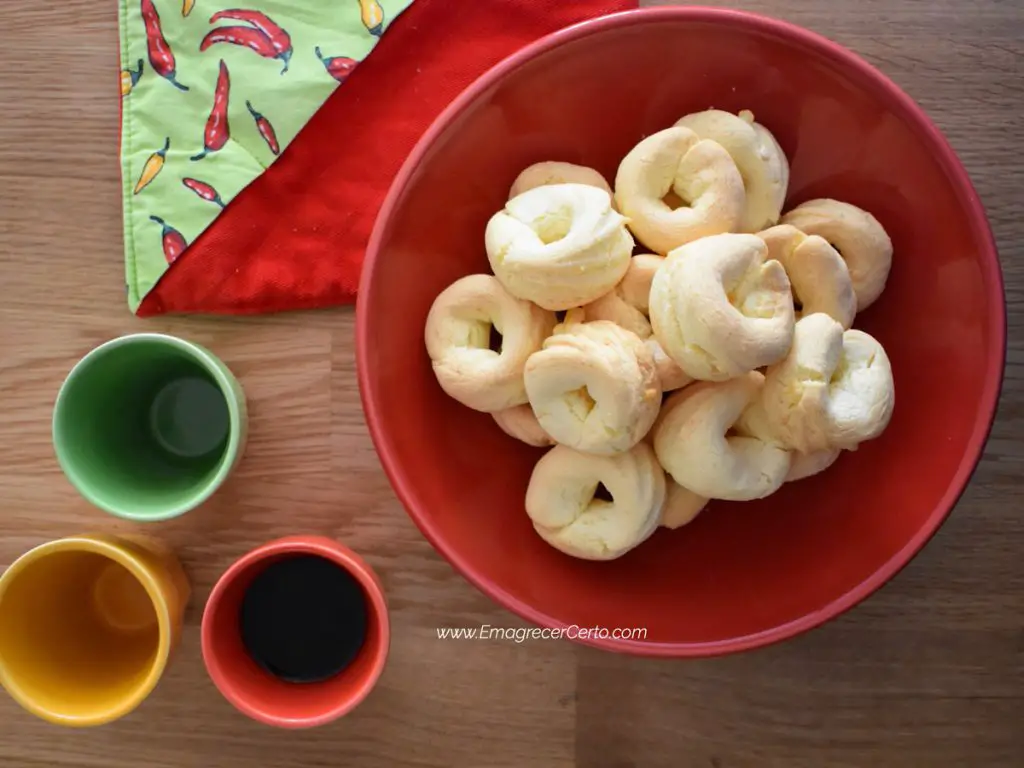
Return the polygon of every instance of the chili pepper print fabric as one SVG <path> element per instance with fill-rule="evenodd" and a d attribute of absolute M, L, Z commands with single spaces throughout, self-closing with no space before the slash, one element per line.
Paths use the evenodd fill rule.
<path fill-rule="evenodd" d="M 330 94 L 345 81 L 370 53 L 391 22 L 414 0 L 119 0 L 120 44 L 121 153 L 127 294 L 130 308 L 134 313 L 145 296 L 198 236 L 211 225 L 236 196 L 277 159 Z"/>

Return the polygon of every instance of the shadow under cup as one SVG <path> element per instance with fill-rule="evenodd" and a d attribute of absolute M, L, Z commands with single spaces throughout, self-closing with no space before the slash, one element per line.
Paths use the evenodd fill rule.
<path fill-rule="evenodd" d="M 157 334 L 139 334 L 115 339 L 94 349 L 76 365 L 62 387 L 54 410 L 53 435 L 58 459 L 67 477 L 86 499 L 110 513 L 135 520 L 163 520 L 185 513 L 207 499 L 229 475 L 241 451 L 245 429 L 245 401 L 240 385 L 224 364 L 204 348 L 174 337 Z"/>
<path fill-rule="evenodd" d="M 233 564 L 218 581 L 207 603 L 202 620 L 202 645 L 204 660 L 211 678 L 224 697 L 242 713 L 262 723 L 283 728 L 307 728 L 323 725 L 349 713 L 371 692 L 383 670 L 390 643 L 390 627 L 383 589 L 376 575 L 360 557 L 343 545 L 325 538 L 300 536 L 278 540 L 251 551 Z M 358 652 L 341 671 L 325 679 L 312 682 L 293 682 L 271 674 L 252 657 L 242 637 L 242 605 L 253 582 L 270 567 L 292 559 L 312 556 L 323 558 L 346 571 L 361 586 L 366 610 L 365 637 Z M 320 605 L 316 610 L 329 611 L 338 606 Z"/>

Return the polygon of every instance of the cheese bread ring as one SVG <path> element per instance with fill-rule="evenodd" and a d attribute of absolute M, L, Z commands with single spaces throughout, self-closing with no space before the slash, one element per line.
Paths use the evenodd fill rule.
<path fill-rule="evenodd" d="M 773 431 L 763 404 L 763 396 L 753 401 L 741 415 L 734 427 L 735 434 L 753 437 L 786 450 L 790 450 L 791 464 L 784 482 L 790 482 L 809 477 L 819 473 L 830 467 L 838 459 L 840 448 L 828 448 L 804 453 L 794 450 L 793 446 L 785 445 Z"/>
<path fill-rule="evenodd" d="M 708 503 L 708 499 L 698 495 L 668 478 L 666 496 L 661 512 L 660 525 L 665 528 L 676 529 L 692 522 Z"/>
<path fill-rule="evenodd" d="M 425 326 L 425 342 L 435 376 L 445 393 L 471 409 L 487 412 L 498 411 L 528 402 L 523 378 L 525 365 L 530 355 L 539 350 L 556 323 L 555 315 L 530 303 L 511 296 L 494 276 L 478 274 L 459 279 L 439 294 L 431 306 Z M 490 334 L 492 325 L 502 336 L 501 351 L 490 350 Z"/>
<path fill-rule="evenodd" d="M 665 261 L 665 257 L 652 254 L 638 254 L 632 257 L 629 268 L 618 287 L 621 295 L 626 302 L 646 315 L 649 313 L 649 299 L 652 281 L 657 270 Z"/>
<path fill-rule="evenodd" d="M 493 273 L 512 295 L 553 311 L 564 310 L 593 301 L 611 290 L 621 279 L 628 268 L 634 241 L 625 226 L 626 219 L 612 208 L 610 196 L 603 190 L 583 184 L 555 184 L 531 189 L 508 201 L 504 209 L 490 219 L 485 230 L 485 247 Z"/>
<path fill-rule="evenodd" d="M 663 393 L 673 391 L 684 387 L 693 382 L 694 378 L 690 376 L 671 358 L 667 355 L 659 342 L 654 338 L 649 338 L 644 341 L 652 355 L 660 384 Z"/>
<path fill-rule="evenodd" d="M 537 447 L 544 447 L 554 445 L 555 441 L 546 433 L 540 425 L 530 405 L 526 403 L 514 407 L 495 412 L 492 415 L 498 426 L 507 434 L 527 444 Z"/>
<path fill-rule="evenodd" d="M 857 302 L 848 268 L 840 255 L 825 239 L 815 235 L 807 235 L 791 225 L 780 224 L 758 233 L 768 246 L 768 258 L 777 260 L 787 272 L 795 299 L 801 306 L 796 318 L 821 312 L 832 317 L 846 329 L 851 327 L 857 311 Z"/>
<path fill-rule="evenodd" d="M 581 307 L 587 321 L 602 320 L 612 322 L 644 339 L 651 337 L 653 332 L 649 321 L 642 311 L 626 301 L 620 289 L 620 285 L 595 301 Z"/>
<path fill-rule="evenodd" d="M 542 428 L 558 442 L 582 452 L 608 455 L 629 450 L 647 434 L 657 417 L 662 395 L 655 366 L 649 350 L 636 335 L 608 321 L 595 321 L 580 324 L 560 325 L 552 336 L 544 341 L 542 350 L 532 354 L 526 364 L 524 374 L 528 398 Z"/>
<path fill-rule="evenodd" d="M 794 323 L 794 310 L 789 280 L 781 264 L 773 260 L 766 260 L 768 249 L 762 238 L 749 234 L 721 234 L 700 239 L 672 251 L 654 277 L 650 298 L 650 317 L 655 335 L 667 354 L 689 375 L 696 379 L 721 381 L 773 363 L 783 358 L 789 349 Z"/>
<path fill-rule="evenodd" d="M 843 327 L 827 314 L 819 313 L 806 316 L 796 323 L 791 349 L 786 358 L 768 369 L 762 402 L 769 427 L 782 443 L 804 453 L 830 448 L 826 425 L 825 411 L 830 380 L 838 365 L 842 353 Z"/>
<path fill-rule="evenodd" d="M 857 329 L 844 331 L 841 357 L 838 367 L 831 377 L 827 410 L 827 433 L 829 442 L 832 446 L 851 450 L 861 443 L 879 437 L 889 424 L 894 407 L 894 385 L 890 361 L 882 345 L 870 335 Z"/>
<path fill-rule="evenodd" d="M 587 321 L 606 320 L 634 333 L 644 341 L 652 356 L 656 369 L 662 392 L 668 392 L 685 386 L 695 380 L 665 353 L 660 343 L 653 337 L 650 322 L 639 310 L 627 303 L 617 289 L 600 299 L 579 309 Z"/>
<path fill-rule="evenodd" d="M 804 453 L 840 448 L 853 449 L 861 442 L 877 437 L 887 426 L 893 410 L 894 392 L 891 368 L 884 349 L 874 338 L 859 330 L 843 331 L 840 325 L 829 316 L 820 313 L 805 317 L 796 324 L 792 349 L 784 360 L 768 369 L 763 396 L 763 406 L 770 428 L 784 444 Z"/>
<path fill-rule="evenodd" d="M 746 200 L 738 231 L 750 233 L 769 227 L 778 222 L 786 198 L 789 175 L 788 160 L 771 133 L 764 126 L 755 123 L 752 113 L 745 109 L 737 115 L 721 110 L 711 109 L 685 116 L 674 125 L 689 128 L 702 139 L 715 141 L 727 151 L 736 165 L 744 184 Z"/>
<path fill-rule="evenodd" d="M 702 140 L 689 128 L 673 127 L 653 134 L 636 145 L 620 163 L 615 181 L 615 200 L 619 211 L 629 219 L 629 227 L 643 245 L 659 254 L 664 254 L 683 244 L 708 235 L 732 231 L 740 222 L 746 199 L 741 176 L 728 152 L 715 142 Z M 665 200 L 671 191 L 682 204 L 678 207 L 670 206 Z"/>
<path fill-rule="evenodd" d="M 612 456 L 598 456 L 578 452 L 558 444 L 539 460 L 531 476 L 526 496 L 526 510 L 538 534 L 550 545 L 571 556 L 591 560 L 611 560 L 623 555 L 647 539 L 657 527 L 666 492 L 666 477 L 647 443 L 639 443 L 628 451 Z M 613 500 L 609 501 L 594 498 L 599 484 L 605 487 Z"/>
<path fill-rule="evenodd" d="M 574 183 L 592 186 L 602 189 L 611 197 L 613 193 L 608 183 L 600 173 L 591 168 L 570 163 L 557 161 L 547 161 L 533 164 L 522 171 L 512 184 L 508 194 L 508 199 L 512 199 L 522 193 L 534 188 L 556 184 Z"/>
<path fill-rule="evenodd" d="M 769 152 L 774 152 L 777 157 L 780 158 L 780 164 L 782 168 L 782 187 L 788 194 L 788 188 L 790 177 L 790 168 L 787 156 L 772 133 L 764 126 L 756 122 L 750 124 L 765 146 L 769 147 Z M 747 110 L 743 110 L 738 113 L 739 117 L 749 122 L 753 120 L 753 114 Z"/>
<path fill-rule="evenodd" d="M 655 273 L 664 261 L 664 257 L 651 254 L 639 254 L 632 257 L 628 268 L 624 276 L 611 292 L 583 307 L 588 320 L 610 320 L 635 333 L 643 339 L 649 338 L 653 332 L 647 317 L 651 282 Z"/>
<path fill-rule="evenodd" d="M 684 387 L 694 380 L 680 368 L 678 364 L 667 355 L 657 340 L 652 338 L 653 332 L 647 315 L 651 282 L 657 269 L 665 261 L 664 257 L 647 254 L 640 254 L 633 257 L 625 277 L 613 291 L 598 300 L 571 312 L 583 314 L 574 316 L 588 320 L 608 320 L 634 333 L 645 342 L 651 353 L 657 370 L 662 392 L 667 392 Z"/>
<path fill-rule="evenodd" d="M 782 216 L 781 223 L 790 224 L 808 235 L 818 235 L 830 243 L 846 262 L 856 297 L 858 311 L 862 311 L 878 299 L 885 287 L 892 263 L 893 245 L 886 231 L 872 214 L 851 204 L 831 199 L 813 199 L 798 206 Z"/>
<path fill-rule="evenodd" d="M 738 501 L 762 498 L 776 491 L 783 483 L 790 469 L 790 456 L 788 452 L 754 437 L 727 435 L 743 412 L 759 395 L 765 378 L 759 372 L 753 371 L 740 377 L 724 382 L 700 382 L 673 394 L 666 401 L 654 431 L 654 446 L 658 460 L 675 481 L 700 496 Z"/>

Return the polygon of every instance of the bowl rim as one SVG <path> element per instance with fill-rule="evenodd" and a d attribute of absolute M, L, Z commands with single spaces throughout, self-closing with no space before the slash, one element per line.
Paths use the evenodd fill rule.
<path fill-rule="evenodd" d="M 984 208 L 964 166 L 940 130 L 914 100 L 882 72 L 849 49 L 817 33 L 787 21 L 745 11 L 695 6 L 633 9 L 589 19 L 554 32 L 527 45 L 492 66 L 468 86 L 436 117 L 407 157 L 393 181 L 379 211 L 368 244 L 356 302 L 356 359 L 360 395 L 370 434 L 386 474 L 401 504 L 424 537 L 467 581 L 504 608 L 536 626 L 563 630 L 570 626 L 520 600 L 479 573 L 467 560 L 441 537 L 415 503 L 415 494 L 393 457 L 393 441 L 381 429 L 381 408 L 372 397 L 368 371 L 371 342 L 369 338 L 366 297 L 387 224 L 409 181 L 432 146 L 471 103 L 513 71 L 554 48 L 612 29 L 667 21 L 723 24 L 786 40 L 840 65 L 851 79 L 868 84 L 888 108 L 912 126 L 923 142 L 928 143 L 969 217 L 975 239 L 983 245 L 979 262 L 989 298 L 986 323 L 995 330 L 994 346 L 998 351 L 987 360 L 985 382 L 975 421 L 964 452 L 942 498 L 922 526 L 901 549 L 859 584 L 815 611 L 761 632 L 722 640 L 694 643 L 652 642 L 614 638 L 576 637 L 571 641 L 605 650 L 639 656 L 671 658 L 698 658 L 719 656 L 769 646 L 807 632 L 845 613 L 886 584 L 912 560 L 945 522 L 967 487 L 979 462 L 993 425 L 1004 376 L 1006 352 L 1006 311 L 1004 283 L 995 240 Z"/>

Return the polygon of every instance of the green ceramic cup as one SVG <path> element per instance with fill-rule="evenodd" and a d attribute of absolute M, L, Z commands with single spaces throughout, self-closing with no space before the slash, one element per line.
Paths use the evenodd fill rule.
<path fill-rule="evenodd" d="M 68 479 L 87 500 L 111 514 L 136 521 L 159 521 L 179 516 L 203 503 L 219 488 L 237 464 L 243 452 L 247 434 L 247 410 L 243 388 L 225 364 L 203 347 L 173 336 L 147 333 L 116 338 L 92 350 L 74 367 L 60 389 L 53 414 L 53 438 L 58 461 Z"/>

